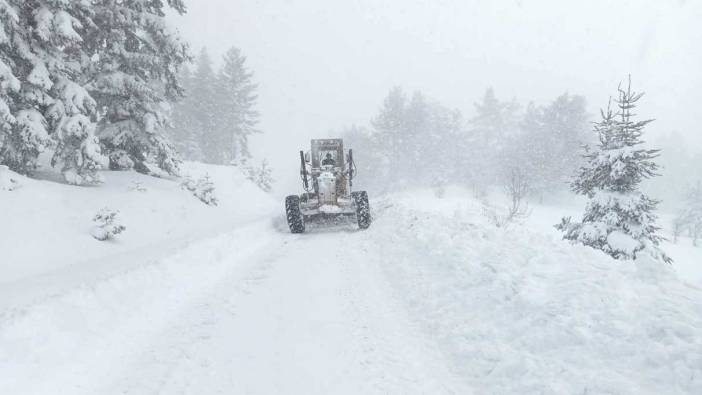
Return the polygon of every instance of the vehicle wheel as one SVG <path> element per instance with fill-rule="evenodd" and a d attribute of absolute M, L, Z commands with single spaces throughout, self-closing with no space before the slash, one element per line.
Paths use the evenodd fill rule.
<path fill-rule="evenodd" d="M 355 204 L 356 210 L 356 214 L 358 225 L 360 229 L 367 229 L 370 225 L 371 221 L 370 208 L 369 203 L 368 196 L 366 191 L 358 191 L 351 194 Z"/>
<path fill-rule="evenodd" d="M 287 222 L 292 233 L 304 233 L 305 229 L 304 219 L 300 210 L 300 200 L 299 196 L 295 195 L 291 195 L 286 197 L 285 201 Z"/>

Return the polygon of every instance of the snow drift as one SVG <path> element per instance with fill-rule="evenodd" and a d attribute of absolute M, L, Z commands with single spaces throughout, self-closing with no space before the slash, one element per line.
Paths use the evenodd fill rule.
<path fill-rule="evenodd" d="M 503 229 L 492 227 L 480 213 L 480 203 L 466 197 L 439 200 L 428 194 L 397 196 L 375 206 L 385 207 L 378 216 L 375 230 L 383 237 L 378 244 L 385 272 L 429 337 L 436 339 L 452 361 L 457 373 L 467 379 L 476 392 L 501 394 L 628 393 L 645 394 L 702 393 L 702 293 L 700 289 L 680 281 L 671 266 L 645 259 L 634 261 L 617 261 L 591 248 L 572 245 L 549 234 L 544 234 L 528 224 L 519 224 Z"/>

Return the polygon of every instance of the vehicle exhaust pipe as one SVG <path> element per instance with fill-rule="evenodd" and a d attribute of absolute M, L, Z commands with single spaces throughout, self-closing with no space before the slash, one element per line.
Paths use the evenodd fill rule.
<path fill-rule="evenodd" d="M 348 158 L 349 158 L 348 163 L 349 168 L 348 172 L 349 178 L 349 187 L 352 187 L 353 183 L 353 168 L 354 164 L 353 159 L 353 153 L 352 149 L 349 149 Z"/>
<path fill-rule="evenodd" d="M 300 151 L 301 167 L 300 174 L 302 178 L 305 191 L 309 190 L 308 179 L 308 175 L 304 156 L 304 152 L 302 150 Z"/>

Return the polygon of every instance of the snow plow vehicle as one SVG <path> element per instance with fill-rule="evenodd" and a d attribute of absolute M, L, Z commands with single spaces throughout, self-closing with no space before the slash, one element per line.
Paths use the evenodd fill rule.
<path fill-rule="evenodd" d="M 300 171 L 304 192 L 300 195 L 291 195 L 286 197 L 285 204 L 287 222 L 292 233 L 305 233 L 306 223 L 320 222 L 324 223 L 330 220 L 346 217 L 354 217 L 360 229 L 366 229 L 370 226 L 371 220 L 368 196 L 366 191 L 351 191 L 354 179 L 357 173 L 352 150 L 344 153 L 343 139 L 312 139 L 311 144 L 311 150 L 307 152 L 300 151 Z"/>

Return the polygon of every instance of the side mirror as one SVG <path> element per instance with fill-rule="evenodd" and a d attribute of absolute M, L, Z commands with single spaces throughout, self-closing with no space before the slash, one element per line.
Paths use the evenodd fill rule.
<path fill-rule="evenodd" d="M 305 151 L 304 158 L 307 163 L 311 162 L 310 161 L 310 153 L 308 150 L 306 153 Z"/>

